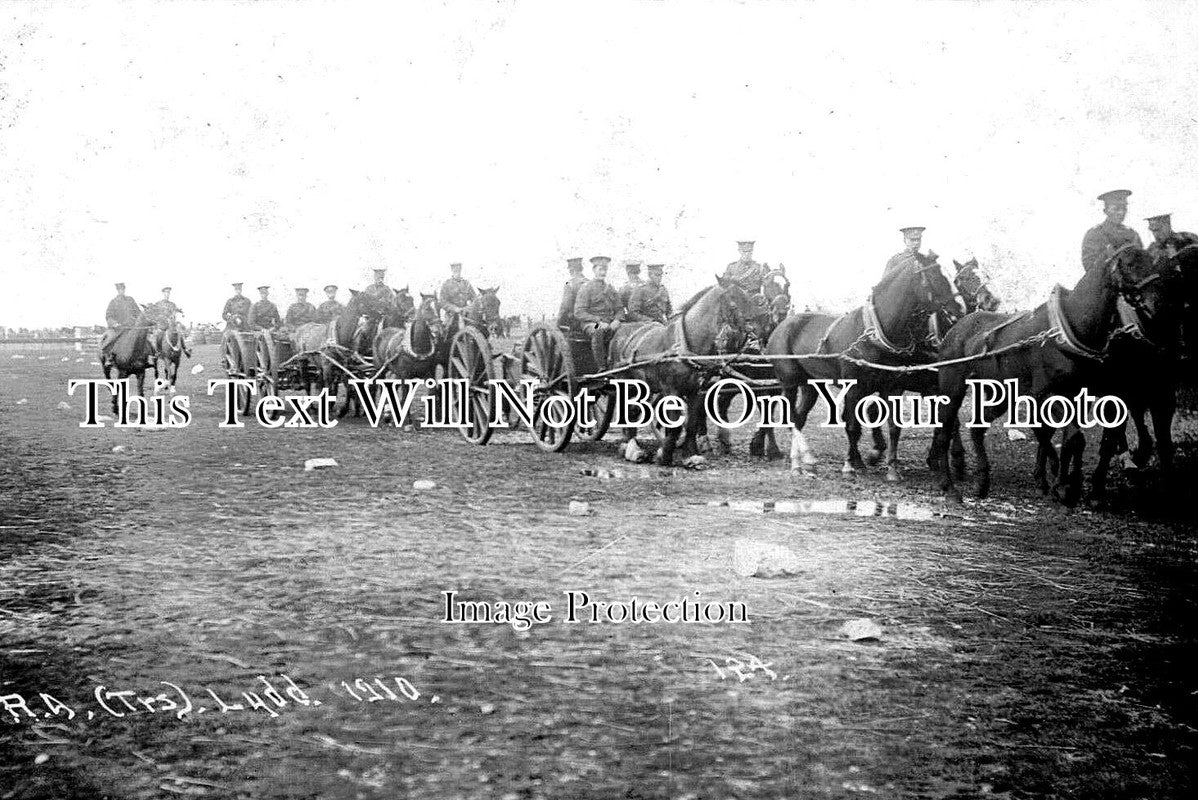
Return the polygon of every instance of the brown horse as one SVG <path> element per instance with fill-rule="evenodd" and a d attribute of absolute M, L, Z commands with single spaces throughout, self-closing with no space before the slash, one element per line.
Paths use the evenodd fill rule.
<path fill-rule="evenodd" d="M 366 357 L 361 351 L 362 332 L 366 325 L 377 324 L 382 315 L 382 306 L 366 293 L 350 289 L 351 298 L 343 309 L 329 323 L 309 323 L 299 326 L 292 335 L 293 347 L 305 375 L 309 374 L 309 366 L 314 378 L 319 375 L 319 385 L 336 398 L 343 383 L 347 386 L 346 399 L 337 414 L 339 419 L 345 416 L 354 400 L 354 393 L 348 389 L 348 380 L 353 376 L 346 371 L 354 372 L 364 363 Z"/>
<path fill-rule="evenodd" d="M 1183 275 L 1198 268 L 1198 244 L 1190 244 L 1158 263 L 1158 270 L 1124 295 L 1125 302 L 1118 305 L 1121 325 L 1112 336 L 1108 346 L 1109 358 L 1104 371 L 1110 392 L 1120 396 L 1128 406 L 1130 420 L 1136 427 L 1138 444 L 1131 458 L 1136 468 L 1144 468 L 1153 452 L 1154 444 L 1144 418 L 1146 413 L 1151 416 L 1156 439 L 1155 448 L 1162 478 L 1171 479 L 1174 447 L 1171 434 L 1180 364 L 1180 344 L 1185 306 Z M 1128 450 L 1125 424 L 1115 428 L 1104 428 L 1099 450 L 1098 463 L 1091 477 L 1091 491 L 1093 496 L 1103 496 L 1110 462 L 1115 453 Z"/>
<path fill-rule="evenodd" d="M 105 379 L 110 379 L 112 371 L 116 371 L 118 380 L 125 380 L 132 376 L 136 378 L 138 396 L 144 396 L 145 371 L 153 366 L 151 362 L 151 345 L 147 337 L 147 332 L 154 327 L 149 321 L 146 310 L 143 305 L 133 325 L 119 330 L 107 350 L 101 353 L 100 362 Z M 115 392 L 112 399 L 112 409 L 115 415 L 118 411 L 118 403 Z"/>
<path fill-rule="evenodd" d="M 421 294 L 421 300 L 410 318 L 398 308 L 392 309 L 383 319 L 382 325 L 373 342 L 376 372 L 379 378 L 391 378 L 399 380 L 435 378 L 437 366 L 445 362 L 438 357 L 446 338 L 444 325 L 441 319 L 436 294 Z M 397 397 L 402 403 L 405 389 L 400 385 Z M 376 386 L 376 397 L 381 393 L 382 389 Z"/>
<path fill-rule="evenodd" d="M 656 356 L 671 353 L 686 355 L 714 355 L 720 352 L 718 339 L 742 340 L 749 336 L 761 336 L 761 331 L 755 328 L 759 310 L 749 295 L 732 281 L 717 277 L 717 284 L 701 292 L 690 300 L 664 324 L 621 325 L 616 331 L 609 346 L 608 364 L 615 368 L 652 359 Z M 707 386 L 709 374 L 676 358 L 628 370 L 619 377 L 643 380 L 647 384 L 653 397 L 672 395 L 682 398 L 686 404 L 685 436 L 682 440 L 683 453 L 695 452 L 697 433 L 704 418 L 703 391 Z M 655 458 L 658 464 L 671 465 L 682 433 L 682 426 L 665 429 L 663 444 Z M 626 453 L 635 440 L 636 428 L 625 428 L 623 444 Z"/>
<path fill-rule="evenodd" d="M 168 328 L 156 332 L 156 345 L 154 349 L 153 366 L 156 382 L 161 375 L 165 375 L 171 395 L 176 392 L 176 385 L 181 359 L 186 348 L 183 335 L 176 324 L 171 324 Z"/>
<path fill-rule="evenodd" d="M 949 332 L 940 350 L 940 359 L 972 358 L 968 361 L 940 368 L 938 390 L 950 400 L 942 410 L 942 424 L 933 441 L 934 457 L 940 462 L 942 491 L 951 499 L 961 499 L 948 466 L 945 437 L 960 427 L 959 412 L 971 378 L 1016 379 L 1020 394 L 1034 398 L 1037 404 L 1054 395 L 1071 399 L 1083 388 L 1092 388 L 1101 377 L 1103 352 L 1115 327 L 1116 300 L 1122 294 L 1133 294 L 1155 270 L 1146 252 L 1129 244 L 1113 252 L 1101 267 L 1088 271 L 1071 291 L 1057 288 L 1048 302 L 1027 313 L 1014 317 L 979 311 L 966 316 Z M 1075 505 L 1081 494 L 1081 457 L 1086 443 L 1079 427 L 1073 425 L 1066 428 L 1054 494 L 1067 505 Z M 984 498 L 990 489 L 991 471 L 985 445 L 986 427 L 973 427 L 970 432 L 977 459 L 977 495 Z M 1044 462 L 1055 429 L 1043 424 L 1036 433 L 1040 445 L 1035 475 L 1044 488 Z M 1011 348 L 988 357 L 972 359 L 1003 348 Z"/>
<path fill-rule="evenodd" d="M 812 475 L 817 461 L 802 430 L 818 396 L 810 379 L 857 380 L 843 395 L 842 408 L 849 450 L 842 471 L 848 475 L 866 467 L 858 448 L 862 430 L 856 411 L 862 399 L 875 393 L 888 397 L 911 391 L 926 395 L 935 384 L 934 371 L 890 371 L 857 364 L 843 357 L 886 366 L 909 367 L 934 361 L 937 329 L 945 330 L 962 315 L 949 284 L 935 261 L 895 269 L 874 287 L 868 304 L 840 316 L 805 313 L 788 317 L 771 335 L 765 352 L 774 356 L 793 355 L 799 358 L 774 361 L 774 372 L 794 413 L 790 469 Z M 887 480 L 899 480 L 897 449 L 901 429 L 892 421 L 890 428 Z M 879 426 L 872 430 L 876 448 L 870 460 L 876 463 L 885 444 Z"/>
<path fill-rule="evenodd" d="M 965 306 L 966 314 L 979 310 L 992 312 L 997 311 L 1001 303 L 1000 298 L 990 289 L 988 278 L 982 275 L 976 258 L 972 258 L 963 264 L 953 260 L 956 271 L 953 282 Z"/>

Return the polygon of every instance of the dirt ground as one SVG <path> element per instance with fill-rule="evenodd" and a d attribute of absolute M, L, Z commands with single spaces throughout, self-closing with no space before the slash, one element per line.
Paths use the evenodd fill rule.
<path fill-rule="evenodd" d="M 795 479 L 782 464 L 749 461 L 742 432 L 735 453 L 698 472 L 623 465 L 608 442 L 545 455 L 518 431 L 476 448 L 451 431 L 374 429 L 352 418 L 334 430 L 217 429 L 217 401 L 204 396 L 203 381 L 221 375 L 215 345 L 195 352 L 207 372 L 179 379 L 196 416 L 189 428 L 162 432 L 81 429 L 82 398 L 66 396 L 66 379 L 97 375 L 92 356 L 56 351 L 0 352 L 0 797 L 461 798 L 1178 798 L 1195 796 L 1198 694 L 1193 486 L 1198 467 L 1193 420 L 1178 421 L 1181 497 L 1150 481 L 1139 490 L 1117 473 L 1112 507 L 1069 512 L 1039 497 L 1030 483 L 1032 445 L 993 434 L 995 499 L 954 508 L 942 504 L 921 461 L 928 436 L 906 438 L 904 485 L 886 485 L 880 469 L 850 480 L 839 475 L 844 440 L 839 430 L 813 430 L 821 477 Z M 751 624 L 567 624 L 564 593 L 574 589 L 607 602 L 688 597 L 745 603 Z M 449 589 L 470 600 L 548 601 L 555 617 L 524 632 L 507 625 L 441 623 Z M 740 577 L 732 566 L 737 540 L 783 545 L 798 558 L 794 575 Z M 761 512 L 768 500 L 856 500 L 848 513 Z M 841 626 L 864 617 L 881 626 L 878 638 L 852 642 Z M 336 468 L 304 472 L 306 458 L 336 458 Z M 590 503 L 591 516 L 570 515 L 571 500 Z M 583 474 L 593 468 L 619 471 L 609 478 Z"/>

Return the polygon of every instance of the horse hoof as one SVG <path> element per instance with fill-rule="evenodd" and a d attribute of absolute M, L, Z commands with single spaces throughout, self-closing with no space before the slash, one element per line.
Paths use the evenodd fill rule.
<path fill-rule="evenodd" d="M 876 450 L 869 450 L 865 457 L 865 463 L 869 466 L 876 466 L 881 462 L 883 454 L 882 451 Z"/>
<path fill-rule="evenodd" d="M 857 468 L 852 465 L 849 461 L 846 461 L 842 467 L 841 472 L 844 475 L 853 475 L 857 473 Z"/>
<path fill-rule="evenodd" d="M 954 505 L 963 505 L 963 501 L 961 493 L 955 489 L 945 491 L 945 501 Z"/>
<path fill-rule="evenodd" d="M 781 460 L 785 457 L 781 450 L 774 448 L 776 449 L 769 450 L 766 455 L 766 459 L 769 461 L 776 461 Z"/>
<path fill-rule="evenodd" d="M 901 475 L 897 469 L 892 467 L 887 470 L 887 473 L 885 478 L 886 482 L 897 483 L 902 481 Z"/>
<path fill-rule="evenodd" d="M 802 465 L 798 466 L 792 466 L 790 470 L 792 476 L 798 476 L 811 479 L 815 479 L 817 477 L 815 467 L 808 465 Z"/>

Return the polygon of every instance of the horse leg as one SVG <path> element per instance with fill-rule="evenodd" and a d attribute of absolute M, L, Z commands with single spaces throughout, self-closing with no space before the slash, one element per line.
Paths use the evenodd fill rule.
<path fill-rule="evenodd" d="M 950 447 L 950 456 L 951 466 L 955 479 L 962 481 L 966 478 L 966 469 L 965 452 L 960 433 L 960 428 L 958 427 L 951 438 Z"/>
<path fill-rule="evenodd" d="M 1075 423 L 1064 428 L 1060 462 L 1060 471 L 1053 489 L 1054 495 L 1058 501 L 1071 508 L 1075 506 L 1080 498 L 1082 481 L 1081 460 L 1085 445 L 1085 438 Z"/>
<path fill-rule="evenodd" d="M 1137 445 L 1132 454 L 1132 461 L 1136 467 L 1142 469 L 1147 466 L 1155 449 L 1153 440 L 1150 434 L 1146 418 L 1146 413 L 1150 413 L 1143 403 L 1129 404 L 1131 417 L 1137 433 Z M 1153 420 L 1153 426 L 1159 441 L 1161 434 L 1154 415 Z"/>
<path fill-rule="evenodd" d="M 960 492 L 955 483 L 955 478 L 949 464 L 949 456 L 950 444 L 955 437 L 959 442 L 960 432 L 959 411 L 968 390 L 962 374 L 959 380 L 950 380 L 959 376 L 941 372 L 940 390 L 943 394 L 946 388 L 952 388 L 947 395 L 948 402 L 943 409 L 943 415 L 940 427 L 935 431 L 931 448 L 934 454 L 940 476 L 940 489 L 947 499 L 958 503 L 962 502 Z"/>
<path fill-rule="evenodd" d="M 654 458 L 655 463 L 665 466 L 671 466 L 673 463 L 673 457 L 681 431 L 681 427 L 665 428 L 664 442 Z"/>
<path fill-rule="evenodd" d="M 865 463 L 869 466 L 875 466 L 882 462 L 883 457 L 887 452 L 887 443 L 885 435 L 883 434 L 881 426 L 876 426 L 871 429 L 873 447 L 865 453 Z"/>
<path fill-rule="evenodd" d="M 1152 417 L 1153 427 L 1157 438 L 1156 449 L 1161 475 L 1165 481 L 1171 481 L 1173 476 L 1173 462 L 1174 446 L 1171 433 L 1171 427 L 1176 408 L 1176 394 L 1173 388 L 1169 387 L 1167 391 L 1163 391 L 1151 402 L 1149 410 Z"/>
<path fill-rule="evenodd" d="M 898 467 L 898 445 L 902 430 L 895 420 L 891 419 L 889 422 L 889 439 L 887 451 L 887 469 L 886 480 L 889 482 L 898 482 L 902 480 Z M 879 432 L 881 428 L 874 428 L 875 432 Z"/>
<path fill-rule="evenodd" d="M 775 429 L 772 427 L 759 428 L 755 435 L 764 434 L 765 442 L 765 458 L 770 461 L 780 460 L 783 456 L 782 452 L 778 445 Z"/>
<path fill-rule="evenodd" d="M 991 483 L 991 468 L 986 447 L 986 437 L 989 427 L 977 427 L 970 430 L 971 439 L 977 463 L 976 497 L 981 500 L 988 496 Z"/>
<path fill-rule="evenodd" d="M 808 476 L 814 476 L 817 459 L 812 451 L 803 431 L 807 418 L 817 399 L 815 389 L 806 383 L 799 387 L 786 387 L 784 394 L 794 411 L 793 426 L 790 453 L 791 469 L 792 473 L 801 471 Z"/>
<path fill-rule="evenodd" d="M 862 435 L 862 426 L 857 417 L 857 407 L 864 394 L 859 388 L 860 384 L 855 384 L 846 393 L 843 407 L 845 411 L 845 430 L 848 443 L 846 458 L 841 470 L 842 474 L 851 475 L 866 468 L 859 450 L 859 442 Z"/>
<path fill-rule="evenodd" d="M 1097 464 L 1091 476 L 1091 496 L 1095 498 L 1103 498 L 1106 493 L 1106 478 L 1110 463 L 1116 451 L 1120 437 L 1116 429 L 1104 429 L 1100 440 Z"/>
<path fill-rule="evenodd" d="M 731 429 L 721 426 L 717 426 L 717 432 L 716 436 L 720 455 L 730 455 L 732 451 Z M 732 400 L 731 396 L 729 395 L 718 399 L 721 417 L 726 420 L 728 419 L 727 413 L 730 407 Z M 750 455 L 754 454 L 750 445 Z"/>
<path fill-rule="evenodd" d="M 1054 476 L 1059 474 L 1059 461 L 1052 440 L 1055 430 L 1050 427 L 1043 425 L 1036 429 L 1035 434 L 1038 443 L 1033 477 L 1040 492 L 1044 495 L 1049 494 L 1050 488 L 1047 480 L 1046 465 L 1051 456 L 1055 463 Z"/>

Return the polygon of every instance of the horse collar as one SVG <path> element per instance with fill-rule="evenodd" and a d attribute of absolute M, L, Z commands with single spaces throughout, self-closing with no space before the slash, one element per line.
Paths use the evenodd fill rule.
<path fill-rule="evenodd" d="M 1063 288 L 1058 283 L 1053 289 L 1046 304 L 1049 326 L 1048 334 L 1057 344 L 1060 348 L 1073 355 L 1094 360 L 1103 360 L 1104 352 L 1090 348 L 1082 343 L 1076 335 L 1067 319 L 1061 306 Z"/>
<path fill-rule="evenodd" d="M 875 345 L 895 355 L 909 355 L 915 351 L 915 345 L 911 344 L 904 348 L 895 344 L 886 336 L 874 306 L 872 294 L 863 305 L 863 320 L 864 328 L 863 335 L 872 340 Z"/>

